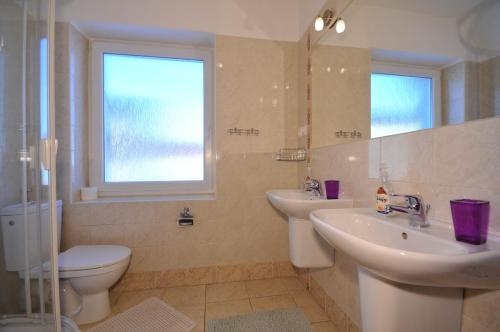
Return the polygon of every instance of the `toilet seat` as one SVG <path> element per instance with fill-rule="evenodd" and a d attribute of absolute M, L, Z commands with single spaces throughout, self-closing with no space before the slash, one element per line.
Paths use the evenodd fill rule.
<path fill-rule="evenodd" d="M 59 262 L 59 278 L 68 278 L 89 276 L 107 273 L 115 270 L 121 268 L 122 263 L 127 264 L 132 251 L 127 247 L 116 245 L 82 245 L 73 247 L 66 251 L 59 254 L 58 258 Z M 46 261 L 43 265 L 43 276 L 45 280 L 51 277 L 50 272 L 50 261 Z M 30 278 L 37 278 L 41 269 L 38 266 L 30 269 Z M 24 278 L 24 270 L 20 270 L 19 274 L 21 278 Z"/>
<path fill-rule="evenodd" d="M 127 247 L 116 245 L 81 245 L 70 248 L 70 249 L 59 254 L 59 271 L 68 271 L 92 269 L 103 267 L 115 264 L 127 259 L 131 255 L 131 250 Z"/>
<path fill-rule="evenodd" d="M 123 265 L 128 265 L 129 261 L 128 260 L 124 260 L 120 262 L 112 265 L 103 267 L 91 269 L 74 270 L 68 271 L 59 271 L 59 279 L 66 279 L 83 277 L 100 275 L 101 274 L 105 274 L 117 270 L 122 269 Z"/>
<path fill-rule="evenodd" d="M 112 271 L 121 267 L 122 263 L 128 264 L 129 258 L 131 254 L 131 250 L 127 247 L 116 245 L 83 245 L 73 247 L 59 255 L 59 274 L 60 278 L 65 278 L 80 277 L 100 274 Z"/>

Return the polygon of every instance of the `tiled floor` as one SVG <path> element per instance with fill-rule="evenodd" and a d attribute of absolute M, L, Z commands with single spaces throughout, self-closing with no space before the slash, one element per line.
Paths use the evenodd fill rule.
<path fill-rule="evenodd" d="M 316 332 L 338 332 L 326 314 L 316 302 L 301 283 L 295 278 L 282 278 L 276 279 L 258 280 L 195 286 L 157 289 L 140 291 L 133 291 L 118 293 L 112 293 L 111 298 L 113 316 L 137 304 L 150 297 L 157 297 L 162 299 L 197 322 L 194 332 L 204 332 L 206 321 L 216 318 L 222 318 L 264 310 L 298 307 L 302 309 Z M 95 324 L 93 324 L 79 327 L 84 330 Z"/>

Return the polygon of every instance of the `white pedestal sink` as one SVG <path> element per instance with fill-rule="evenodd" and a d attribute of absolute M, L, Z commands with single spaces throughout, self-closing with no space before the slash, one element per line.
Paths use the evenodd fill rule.
<path fill-rule="evenodd" d="M 420 229 L 409 226 L 409 219 L 403 215 L 384 216 L 371 209 L 314 210 L 310 215 L 314 228 L 334 247 L 344 251 L 359 263 L 358 274 L 360 289 L 363 332 L 420 332 L 460 332 L 463 288 L 500 289 L 500 238 L 489 233 L 487 244 L 477 246 L 455 241 L 452 227 L 448 224 L 430 221 L 431 227 Z"/>
<path fill-rule="evenodd" d="M 289 219 L 289 246 L 290 260 L 294 266 L 304 268 L 316 268 L 333 266 L 334 260 L 334 253 L 333 249 L 314 229 L 311 222 L 308 218 L 310 212 L 317 209 L 322 209 L 347 208 L 353 206 L 353 201 L 349 199 L 340 199 L 328 200 L 322 197 L 317 197 L 307 192 L 300 190 L 288 189 L 268 191 L 266 194 L 271 204 L 279 210 L 287 215 Z"/>

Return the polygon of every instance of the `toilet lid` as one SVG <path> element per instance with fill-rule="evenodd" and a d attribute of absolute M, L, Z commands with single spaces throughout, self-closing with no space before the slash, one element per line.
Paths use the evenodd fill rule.
<path fill-rule="evenodd" d="M 66 251 L 59 254 L 59 271 L 67 271 L 93 269 L 103 267 L 115 264 L 129 257 L 132 251 L 127 247 L 115 245 L 83 245 L 81 246 L 76 246 Z"/>

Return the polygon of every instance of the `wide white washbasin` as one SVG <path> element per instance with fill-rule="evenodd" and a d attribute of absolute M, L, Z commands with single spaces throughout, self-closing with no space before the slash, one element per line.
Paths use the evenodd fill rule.
<path fill-rule="evenodd" d="M 353 206 L 353 201 L 350 199 L 338 199 L 328 200 L 323 197 L 319 197 L 315 196 L 311 193 L 296 189 L 280 189 L 266 192 L 267 197 L 273 206 L 290 217 L 302 219 L 308 219 L 309 215 L 313 210 L 322 209 L 348 208 Z"/>
<path fill-rule="evenodd" d="M 402 214 L 386 215 L 379 214 L 372 209 L 329 209 L 312 211 L 309 217 L 315 229 L 333 246 L 354 258 L 360 265 L 381 276 L 394 281 L 416 285 L 469 288 L 500 289 L 500 237 L 488 233 L 488 243 L 481 245 L 470 245 L 455 240 L 452 225 L 434 221 L 429 222 L 431 227 L 420 229 L 409 226 L 408 216 Z"/>

